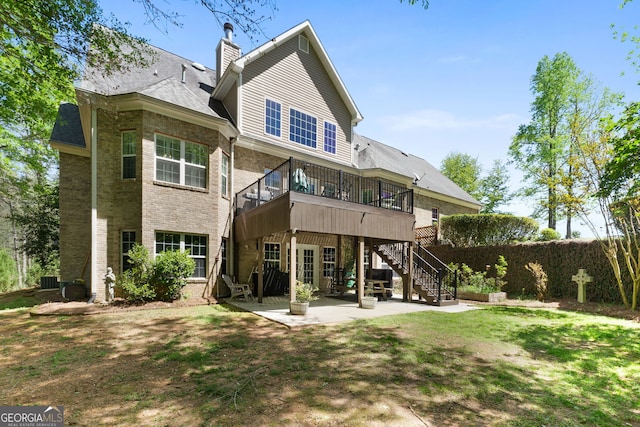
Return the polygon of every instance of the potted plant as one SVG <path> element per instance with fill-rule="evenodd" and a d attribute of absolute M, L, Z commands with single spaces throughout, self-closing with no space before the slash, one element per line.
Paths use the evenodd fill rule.
<path fill-rule="evenodd" d="M 316 300 L 319 298 L 313 293 L 319 289 L 312 284 L 308 283 L 304 283 L 300 281 L 296 281 L 296 296 L 295 301 L 290 302 L 290 310 L 291 314 L 305 315 L 307 312 L 309 306 L 309 302 Z"/>

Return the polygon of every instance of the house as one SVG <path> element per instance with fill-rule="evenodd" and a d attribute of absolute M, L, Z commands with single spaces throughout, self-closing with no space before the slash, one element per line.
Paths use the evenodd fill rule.
<path fill-rule="evenodd" d="M 188 249 L 197 266 L 186 291 L 194 297 L 222 296 L 227 290 L 218 277 L 225 272 L 245 282 L 257 272 L 260 298 L 264 288 L 264 268 L 288 272 L 292 289 L 296 278 L 323 286 L 350 259 L 355 259 L 357 272 L 364 272 L 366 250 L 372 258 L 391 256 L 382 249 L 401 244 L 404 251 L 412 251 L 416 227 L 429 226 L 442 215 L 479 212 L 480 204 L 440 173 L 426 161 L 353 132 L 362 115 L 334 67 L 309 21 L 305 21 L 245 55 L 232 39 L 233 26 L 224 24 L 225 34 L 216 48 L 216 70 L 157 48 L 148 66 L 133 68 L 122 74 L 103 76 L 100 70 L 89 69 L 76 87 L 77 104 L 62 104 L 50 142 L 60 153 L 60 280 L 85 279 L 94 298 L 104 299 L 102 277 L 109 266 L 118 274 L 128 268 L 127 251 L 137 242 L 156 254 L 167 249 Z M 405 299 L 410 298 L 409 284 L 405 284 Z M 413 268 L 406 264 L 405 273 Z"/>

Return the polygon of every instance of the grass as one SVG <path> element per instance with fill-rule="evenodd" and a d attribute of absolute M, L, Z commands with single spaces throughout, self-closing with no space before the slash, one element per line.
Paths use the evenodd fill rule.
<path fill-rule="evenodd" d="M 0 340 L 0 401 L 8 405 L 63 404 L 68 425 L 189 425 L 199 426 L 271 425 L 443 425 L 550 426 L 640 426 L 640 324 L 591 314 L 516 307 L 492 307 L 456 314 L 425 312 L 289 330 L 253 315 L 234 311 L 225 305 L 126 312 L 108 315 L 32 318 L 25 312 L 13 311 L 0 314 L 3 330 Z"/>

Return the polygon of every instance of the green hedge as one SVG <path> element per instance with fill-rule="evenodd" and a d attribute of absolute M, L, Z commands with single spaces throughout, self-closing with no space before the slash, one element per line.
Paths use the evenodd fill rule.
<path fill-rule="evenodd" d="M 545 242 L 531 242 L 509 245 L 476 247 L 472 248 L 455 248 L 449 245 L 431 246 L 427 248 L 445 263 L 464 263 L 476 271 L 483 271 L 486 265 L 493 265 L 499 255 L 503 255 L 508 263 L 509 268 L 505 279 L 507 283 L 503 288 L 512 299 L 522 295 L 536 295 L 534 276 L 524 268 L 528 262 L 539 262 L 548 276 L 548 296 L 552 298 L 566 298 L 577 299 L 577 284 L 570 279 L 582 267 L 594 280 L 586 285 L 586 296 L 588 301 L 614 303 L 622 303 L 612 269 L 597 240 L 580 240 L 576 239 Z M 631 282 L 626 270 L 623 275 L 626 284 Z"/>
<path fill-rule="evenodd" d="M 538 223 L 531 218 L 500 214 L 461 214 L 442 217 L 441 222 L 442 239 L 450 241 L 455 247 L 470 247 L 490 245 L 503 245 L 515 242 L 531 240 L 536 237 L 539 229 Z"/>

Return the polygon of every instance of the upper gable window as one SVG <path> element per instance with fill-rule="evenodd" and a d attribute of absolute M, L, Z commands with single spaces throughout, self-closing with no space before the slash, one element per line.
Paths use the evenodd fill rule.
<path fill-rule="evenodd" d="M 324 151 L 332 154 L 336 154 L 336 125 L 332 123 L 324 121 Z"/>
<path fill-rule="evenodd" d="M 156 180 L 182 185 L 200 188 L 206 188 L 207 164 L 207 147 L 203 145 L 188 142 L 162 135 L 155 135 L 156 141 Z"/>
<path fill-rule="evenodd" d="M 299 49 L 304 52 L 307 53 L 309 53 L 309 39 L 306 37 L 302 35 L 299 35 L 298 39 L 299 45 Z"/>
<path fill-rule="evenodd" d="M 273 135 L 277 137 L 281 137 L 281 104 L 275 101 L 266 98 L 265 105 L 265 132 L 268 134 Z"/>
<path fill-rule="evenodd" d="M 122 179 L 136 179 L 136 131 L 126 131 L 121 133 L 122 149 Z"/>
<path fill-rule="evenodd" d="M 317 142 L 317 118 L 291 108 L 290 111 L 290 135 L 289 139 L 294 142 L 313 148 L 316 148 Z"/>

